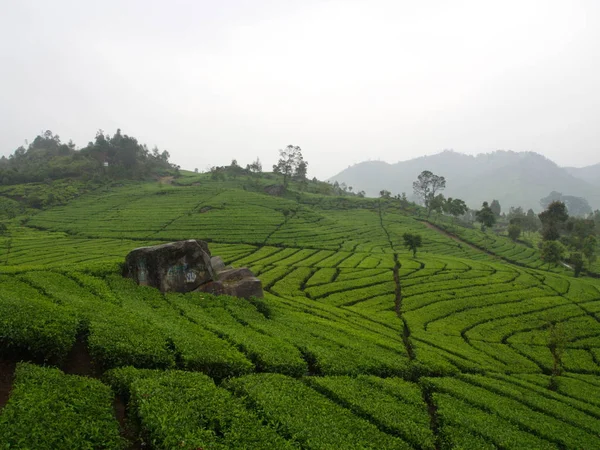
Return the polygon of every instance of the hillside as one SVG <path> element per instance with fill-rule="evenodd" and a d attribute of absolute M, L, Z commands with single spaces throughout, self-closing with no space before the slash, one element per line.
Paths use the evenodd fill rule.
<path fill-rule="evenodd" d="M 401 208 L 398 202 L 367 198 L 327 196 L 293 190 L 282 197 L 263 194 L 263 185 L 273 182 L 246 176 L 216 180 L 208 174 L 184 174 L 175 184 L 128 182 L 102 186 L 40 211 L 15 209 L 0 240 L 0 448 L 134 448 L 305 449 L 596 448 L 600 423 L 600 279 L 576 278 L 564 266 L 544 271 L 537 250 L 496 235 L 441 221 L 453 236 Z M 121 277 L 121 262 L 134 247 L 190 238 L 207 240 L 211 251 L 235 267 L 249 266 L 262 281 L 266 298 L 249 301 L 198 293 L 164 294 Z M 419 233 L 424 241 L 415 258 L 403 245 L 403 233 Z"/>
<path fill-rule="evenodd" d="M 410 197 L 413 191 L 412 183 L 423 170 L 429 170 L 436 174 L 444 176 L 447 181 L 446 196 L 461 198 L 472 208 L 479 208 L 483 201 L 498 200 L 506 212 L 510 206 L 520 206 L 526 209 L 541 210 L 540 200 L 554 190 L 568 195 L 586 198 L 594 210 L 600 208 L 600 193 L 597 188 L 600 179 L 593 167 L 588 170 L 580 169 L 575 170 L 562 168 L 543 156 L 530 152 L 522 153 L 503 151 L 471 156 L 449 151 L 445 151 L 435 155 L 422 157 L 393 164 L 378 161 L 363 162 L 348 168 L 331 178 L 330 181 L 344 182 L 356 191 L 363 190 L 370 196 L 378 196 L 379 191 L 383 189 L 390 190 L 393 194 L 404 192 Z"/>
<path fill-rule="evenodd" d="M 569 167 L 564 169 L 573 176 L 583 180 L 587 182 L 596 186 L 600 186 L 600 163 L 594 165 L 581 168 Z"/>

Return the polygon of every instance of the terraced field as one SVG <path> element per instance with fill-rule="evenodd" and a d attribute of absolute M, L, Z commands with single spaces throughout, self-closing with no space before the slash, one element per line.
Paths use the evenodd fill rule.
<path fill-rule="evenodd" d="M 279 199 L 201 178 L 184 186 L 130 185 L 94 192 L 26 219 L 24 227 L 15 221 L 0 243 L 0 448 L 294 448 L 314 449 L 347 448 L 399 449 L 406 448 L 596 448 L 600 447 L 600 286 L 595 279 L 574 279 L 567 271 L 547 272 L 513 254 L 518 265 L 507 263 L 510 251 L 501 246 L 477 246 L 471 230 L 458 230 L 454 239 L 385 203 L 369 199 L 335 203 L 334 199 L 302 194 Z M 128 251 L 137 246 L 188 238 L 208 239 L 212 253 L 222 256 L 230 265 L 251 267 L 263 282 L 266 298 L 249 301 L 197 293 L 165 295 L 121 278 L 119 264 Z M 402 245 L 402 233 L 421 233 L 424 245 L 414 258 Z"/>

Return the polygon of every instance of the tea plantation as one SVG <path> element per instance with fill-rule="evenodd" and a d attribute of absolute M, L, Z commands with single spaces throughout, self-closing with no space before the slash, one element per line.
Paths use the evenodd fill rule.
<path fill-rule="evenodd" d="M 26 213 L 8 221 L 8 231 L 0 237 L 0 449 L 118 449 L 123 448 L 184 449 L 538 449 L 600 449 L 600 279 L 574 277 L 568 269 L 542 270 L 537 251 L 492 234 L 453 226 L 454 239 L 386 200 L 339 198 L 292 192 L 282 198 L 266 195 L 239 182 L 220 182 L 198 175 L 184 177 L 179 184 L 133 183 L 97 189 L 35 214 Z M 208 240 L 211 252 L 235 267 L 249 266 L 262 281 L 266 298 L 248 300 L 197 293 L 164 294 L 121 277 L 120 262 L 135 247 L 191 238 Z M 424 241 L 415 258 L 403 245 L 403 233 L 419 233 Z"/>

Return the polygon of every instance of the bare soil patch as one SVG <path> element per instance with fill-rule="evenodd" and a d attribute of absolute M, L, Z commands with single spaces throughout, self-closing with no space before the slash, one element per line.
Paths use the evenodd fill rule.
<path fill-rule="evenodd" d="M 14 375 L 16 366 L 16 361 L 0 359 L 0 410 L 4 407 L 8 401 L 9 397 L 12 387 L 14 379 Z"/>

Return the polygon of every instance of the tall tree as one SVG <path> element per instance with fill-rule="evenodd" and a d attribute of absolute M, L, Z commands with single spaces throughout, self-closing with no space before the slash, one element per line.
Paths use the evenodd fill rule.
<path fill-rule="evenodd" d="M 453 216 L 456 221 L 456 218 L 465 214 L 468 210 L 468 208 L 464 201 L 458 198 L 454 199 L 450 196 L 446 201 L 443 208 L 444 212 Z"/>
<path fill-rule="evenodd" d="M 541 222 L 539 218 L 531 208 L 527 212 L 524 226 L 524 230 L 530 232 L 535 232 L 539 230 L 541 225 Z"/>
<path fill-rule="evenodd" d="M 542 236 L 543 240 L 548 241 L 556 240 L 560 238 L 560 233 L 569 217 L 565 203 L 558 201 L 554 201 L 548 205 L 547 209 L 538 215 L 539 218 L 543 226 Z"/>
<path fill-rule="evenodd" d="M 248 172 L 256 174 L 260 174 L 262 171 L 262 164 L 259 158 L 257 156 L 257 159 L 250 164 L 248 164 L 246 168 Z"/>
<path fill-rule="evenodd" d="M 492 228 L 496 221 L 496 216 L 492 210 L 487 202 L 483 202 L 481 210 L 476 212 L 476 216 L 477 220 L 481 223 L 481 228 L 485 233 L 486 228 Z"/>
<path fill-rule="evenodd" d="M 541 259 L 546 263 L 548 263 L 548 270 L 551 265 L 558 265 L 561 261 L 564 256 L 565 251 L 565 247 L 559 242 L 555 240 L 550 240 L 544 242 L 542 246 L 541 253 Z"/>
<path fill-rule="evenodd" d="M 306 181 L 307 170 L 308 162 L 304 161 L 300 155 L 300 160 L 297 165 L 295 170 L 294 177 L 298 180 L 302 182 Z"/>
<path fill-rule="evenodd" d="M 495 199 L 491 201 L 490 208 L 496 217 L 499 217 L 501 214 L 501 206 L 498 200 Z"/>
<path fill-rule="evenodd" d="M 517 225 L 518 224 L 511 223 L 508 228 L 507 230 L 509 238 L 514 241 L 517 241 L 520 236 L 521 232 L 521 226 Z"/>
<path fill-rule="evenodd" d="M 273 166 L 273 172 L 283 175 L 283 185 L 287 188 L 290 179 L 297 173 L 299 165 L 303 162 L 304 178 L 306 175 L 306 169 L 307 163 L 304 162 L 300 146 L 289 145 L 284 149 L 279 149 L 279 155 L 280 157 L 277 164 Z"/>
<path fill-rule="evenodd" d="M 582 197 L 578 197 L 570 195 L 564 195 L 561 193 L 553 190 L 548 196 L 541 199 L 539 204 L 545 209 L 553 202 L 561 202 L 565 204 L 567 212 L 571 216 L 585 217 L 592 213 L 592 209 L 586 199 Z"/>
<path fill-rule="evenodd" d="M 432 206 L 436 206 L 436 201 L 434 200 L 439 191 L 445 189 L 446 185 L 445 177 L 436 175 L 431 172 L 426 170 L 419 175 L 417 181 L 413 182 L 413 189 L 414 193 L 427 210 L 427 217 L 428 219 L 433 209 Z"/>
<path fill-rule="evenodd" d="M 443 211 L 446 201 L 443 195 L 444 194 L 438 194 L 430 200 L 429 205 L 429 211 L 439 213 Z"/>

